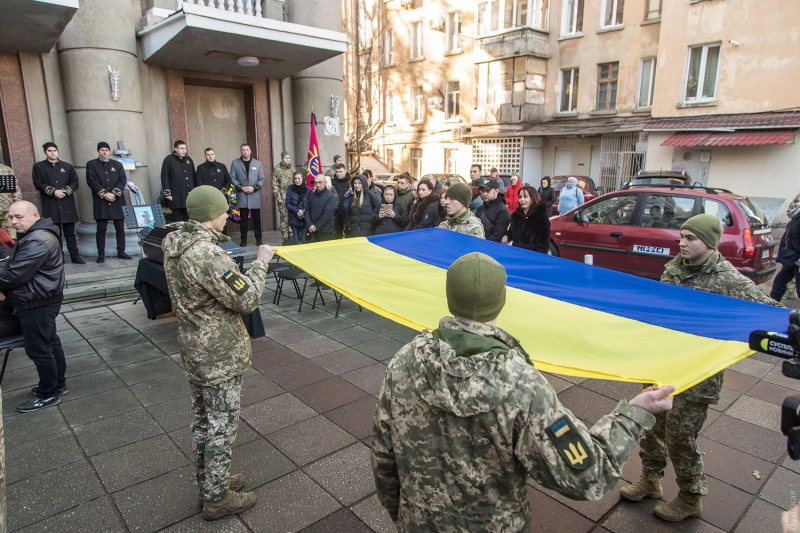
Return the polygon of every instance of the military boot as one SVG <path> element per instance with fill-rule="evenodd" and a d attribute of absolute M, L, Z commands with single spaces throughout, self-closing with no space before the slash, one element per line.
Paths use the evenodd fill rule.
<path fill-rule="evenodd" d="M 640 501 L 646 497 L 657 499 L 663 497 L 663 490 L 660 483 L 660 476 L 654 473 L 645 473 L 643 472 L 637 480 L 632 484 L 622 488 L 620 492 L 625 499 L 636 502 Z"/>
<path fill-rule="evenodd" d="M 229 481 L 229 489 L 238 492 L 244 485 L 245 479 L 243 474 L 235 474 L 230 476 Z M 205 501 L 201 488 L 199 495 L 199 502 L 202 507 Z"/>
<path fill-rule="evenodd" d="M 701 501 L 702 496 L 699 494 L 691 493 L 681 490 L 677 498 L 671 502 L 659 505 L 655 507 L 654 512 L 658 517 L 666 521 L 673 522 L 679 522 L 689 517 L 699 517 L 702 513 L 703 509 Z"/>
<path fill-rule="evenodd" d="M 239 493 L 229 489 L 225 494 L 222 499 L 213 502 L 209 501 L 205 501 L 202 512 L 203 518 L 209 521 L 221 518 L 225 516 L 241 513 L 249 509 L 255 504 L 256 500 L 255 494 L 252 492 Z"/>

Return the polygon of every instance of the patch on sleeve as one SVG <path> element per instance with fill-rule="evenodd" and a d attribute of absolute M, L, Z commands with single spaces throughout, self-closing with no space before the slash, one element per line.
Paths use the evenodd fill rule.
<path fill-rule="evenodd" d="M 547 435 L 569 467 L 576 470 L 586 470 L 593 462 L 593 457 L 589 452 L 589 448 L 580 434 L 566 417 L 562 417 L 545 430 Z"/>
<path fill-rule="evenodd" d="M 247 289 L 248 285 L 241 275 L 231 270 L 227 270 L 222 276 L 223 281 L 228 285 L 238 294 L 244 293 Z"/>

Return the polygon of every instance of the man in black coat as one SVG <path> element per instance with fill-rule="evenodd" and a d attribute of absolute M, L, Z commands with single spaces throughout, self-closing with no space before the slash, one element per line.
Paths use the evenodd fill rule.
<path fill-rule="evenodd" d="M 61 342 L 56 331 L 56 320 L 61 308 L 65 278 L 62 255 L 58 238 L 59 230 L 51 220 L 40 217 L 36 207 L 28 201 L 17 201 L 9 207 L 9 217 L 17 232 L 18 242 L 0 272 L 0 300 L 10 299 L 16 313 L 9 316 L 0 316 L 0 338 L 22 334 L 26 353 L 35 365 L 39 378 L 38 386 L 32 389 L 33 398 L 17 407 L 18 412 L 29 412 L 60 403 L 60 396 L 68 393 L 65 380 L 66 362 Z"/>
<path fill-rule="evenodd" d="M 308 200 L 308 207 L 305 213 L 306 229 L 309 235 L 307 242 L 320 242 L 334 239 L 334 214 L 336 201 L 332 192 L 327 189 L 327 181 L 325 175 L 319 174 L 314 178 L 314 188 Z"/>
<path fill-rule="evenodd" d="M 499 192 L 499 185 L 498 180 L 491 178 L 481 179 L 478 186 L 484 203 L 477 211 L 476 215 L 481 221 L 483 225 L 485 233 L 485 239 L 496 242 L 500 242 L 508 229 L 510 221 L 510 214 L 507 206 L 503 200 L 498 198 Z"/>
<path fill-rule="evenodd" d="M 74 168 L 70 163 L 58 159 L 58 148 L 54 142 L 47 142 L 43 146 L 47 159 L 34 164 L 32 171 L 32 179 L 34 187 L 40 192 L 43 212 L 42 217 L 51 219 L 53 223 L 59 226 L 66 240 L 68 250 L 72 263 L 81 264 L 86 264 L 79 254 L 75 231 L 75 225 L 79 218 L 73 195 L 79 187 L 79 180 Z M 58 238 L 60 244 L 63 242 L 59 233 Z"/>
<path fill-rule="evenodd" d="M 124 202 L 122 195 L 127 181 L 123 164 L 110 158 L 110 145 L 104 141 L 97 144 L 98 158 L 87 162 L 86 167 L 86 175 L 87 183 L 93 192 L 93 214 L 97 224 L 96 241 L 98 254 L 97 263 L 103 263 L 105 259 L 105 249 L 107 228 L 109 220 L 113 221 L 116 237 L 117 257 L 128 260 L 132 259 L 125 251 L 125 231 L 124 216 L 122 207 Z"/>
<path fill-rule="evenodd" d="M 335 167 L 335 175 L 332 179 L 332 186 L 335 196 L 335 215 L 333 232 L 334 238 L 338 239 L 343 238 L 344 227 L 346 223 L 345 202 L 345 196 L 349 190 L 351 176 L 347 172 L 344 164 L 337 164 Z"/>
<path fill-rule="evenodd" d="M 774 278 L 770 295 L 771 298 L 780 302 L 786 292 L 788 284 L 793 278 L 795 280 L 798 297 L 800 297 L 800 268 L 797 263 L 800 258 L 800 209 L 796 209 L 788 215 L 792 217 L 786 227 L 780 242 L 776 261 L 782 265 L 781 269 Z"/>
<path fill-rule="evenodd" d="M 188 155 L 188 148 L 185 142 L 181 140 L 175 140 L 173 153 L 164 159 L 161 170 L 162 196 L 169 201 L 173 221 L 188 221 L 188 213 L 186 209 L 186 200 L 189 193 L 194 188 L 196 180 L 194 163 Z"/>
<path fill-rule="evenodd" d="M 208 185 L 216 188 L 226 194 L 231 184 L 231 176 L 226 166 L 222 163 L 216 161 L 214 149 L 209 147 L 205 149 L 204 153 L 206 161 L 197 167 L 196 174 L 195 186 Z"/>

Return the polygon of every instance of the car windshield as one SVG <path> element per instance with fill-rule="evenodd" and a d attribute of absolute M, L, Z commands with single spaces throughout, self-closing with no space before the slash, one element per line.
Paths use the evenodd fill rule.
<path fill-rule="evenodd" d="M 763 228 L 768 226 L 768 220 L 758 205 L 754 202 L 747 198 L 739 198 L 733 201 L 741 208 L 748 218 L 751 228 Z"/>

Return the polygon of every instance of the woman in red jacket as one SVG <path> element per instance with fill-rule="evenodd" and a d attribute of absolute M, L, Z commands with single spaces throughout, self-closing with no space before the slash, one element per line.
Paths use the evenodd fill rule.
<path fill-rule="evenodd" d="M 519 192 L 522 187 L 519 173 L 514 173 L 510 179 L 510 184 L 506 190 L 505 195 L 506 202 L 508 206 L 509 212 L 513 214 L 516 210 L 518 205 Z"/>

